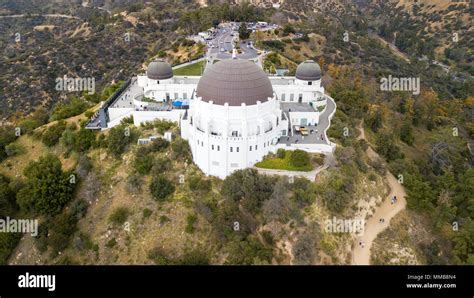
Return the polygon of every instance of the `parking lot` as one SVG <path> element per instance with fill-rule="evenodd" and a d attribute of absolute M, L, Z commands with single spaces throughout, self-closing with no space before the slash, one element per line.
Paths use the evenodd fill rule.
<path fill-rule="evenodd" d="M 210 32 L 207 40 L 205 40 L 208 46 L 208 58 L 213 59 L 219 59 L 219 60 L 232 58 L 232 54 L 234 47 L 234 39 L 238 39 L 238 30 L 240 26 L 240 23 L 224 23 L 219 25 L 217 29 L 212 33 Z M 239 40 L 240 46 L 240 53 L 237 54 L 237 58 L 244 59 L 255 59 L 260 55 L 259 51 L 254 47 L 251 41 L 245 41 Z M 249 30 L 269 30 L 275 28 L 276 25 L 271 24 L 269 25 L 253 23 L 249 23 L 248 26 Z"/>

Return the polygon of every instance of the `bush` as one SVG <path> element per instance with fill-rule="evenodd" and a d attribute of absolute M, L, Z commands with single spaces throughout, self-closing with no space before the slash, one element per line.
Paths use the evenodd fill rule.
<path fill-rule="evenodd" d="M 280 148 L 280 149 L 277 150 L 277 157 L 281 159 L 284 159 L 286 155 L 286 151 L 285 150 Z"/>
<path fill-rule="evenodd" d="M 310 164 L 310 161 L 309 154 L 305 151 L 297 149 L 292 152 L 290 159 L 290 164 L 293 166 L 298 167 L 302 167 Z"/>
<path fill-rule="evenodd" d="M 27 177 L 26 186 L 19 191 L 17 195 L 17 202 L 21 209 L 28 211 L 32 211 L 47 215 L 55 214 L 59 213 L 65 204 L 70 201 L 73 195 L 75 184 L 70 182 L 70 173 L 63 172 L 60 160 L 55 155 L 47 155 L 36 161 L 30 162 L 24 171 L 24 175 Z"/>
<path fill-rule="evenodd" d="M 152 215 L 153 211 L 147 208 L 146 207 L 143 211 L 143 217 L 144 219 L 148 218 Z"/>
<path fill-rule="evenodd" d="M 82 113 L 88 109 L 89 108 L 89 104 L 85 101 L 78 98 L 72 98 L 69 102 L 65 103 L 59 103 L 54 106 L 50 119 L 50 121 L 54 121 L 64 119 L 78 115 Z"/>
<path fill-rule="evenodd" d="M 187 217 L 187 224 L 185 230 L 185 232 L 190 234 L 194 233 L 195 229 L 195 226 L 194 226 L 197 221 L 197 217 L 196 214 L 189 214 Z"/>
<path fill-rule="evenodd" d="M 135 173 L 133 173 L 128 176 L 127 181 L 126 188 L 129 193 L 135 193 L 140 191 L 141 190 L 142 182 L 142 177 Z"/>
<path fill-rule="evenodd" d="M 42 141 L 46 146 L 51 147 L 57 144 L 62 134 L 66 128 L 66 122 L 62 121 L 57 122 L 59 123 L 49 126 L 43 134 L 42 137 Z"/>
<path fill-rule="evenodd" d="M 162 175 L 161 176 L 153 177 L 153 178 L 150 184 L 150 191 L 154 199 L 159 201 L 163 201 L 167 199 L 170 195 L 174 193 L 175 189 L 174 185 Z"/>
<path fill-rule="evenodd" d="M 12 156 L 24 154 L 26 151 L 24 147 L 17 143 L 10 143 L 9 145 L 5 146 L 5 152 L 7 155 L 8 156 Z"/>
<path fill-rule="evenodd" d="M 109 218 L 109 221 L 117 225 L 123 225 L 126 221 L 127 220 L 129 215 L 129 211 L 128 208 L 124 207 L 117 207 L 112 213 Z"/>
<path fill-rule="evenodd" d="M 4 127 L 0 127 L 0 161 L 1 161 L 7 157 L 7 154 L 5 150 L 5 147 L 16 140 L 15 132 L 15 128 L 11 126 L 2 126 Z"/>
<path fill-rule="evenodd" d="M 22 235 L 19 233 L 0 233 L 0 265 L 6 265 L 9 257 L 18 244 L 20 240 Z"/>
<path fill-rule="evenodd" d="M 210 191 L 212 187 L 212 184 L 210 180 L 202 179 L 202 177 L 196 175 L 194 176 L 189 177 L 188 182 L 189 187 L 191 191 L 200 191 L 206 193 Z"/>
<path fill-rule="evenodd" d="M 4 218 L 8 216 L 12 217 L 16 211 L 17 211 L 18 207 L 15 200 L 15 189 L 11 186 L 10 181 L 6 176 L 0 174 L 0 218 Z"/>
<path fill-rule="evenodd" d="M 137 141 L 137 137 L 135 129 L 129 127 L 124 125 L 118 125 L 111 129 L 106 141 L 107 147 L 108 152 L 117 158 L 125 151 L 128 144 L 132 143 Z"/>
<path fill-rule="evenodd" d="M 153 157 L 150 155 L 146 155 L 144 156 L 136 156 L 134 162 L 134 168 L 139 174 L 144 175 L 149 174 L 151 169 L 153 165 Z"/>
<path fill-rule="evenodd" d="M 173 154 L 174 158 L 183 160 L 187 160 L 191 159 L 191 151 L 189 145 L 189 143 L 185 140 L 180 138 L 175 140 L 175 141 L 171 143 L 171 147 L 173 151 Z"/>

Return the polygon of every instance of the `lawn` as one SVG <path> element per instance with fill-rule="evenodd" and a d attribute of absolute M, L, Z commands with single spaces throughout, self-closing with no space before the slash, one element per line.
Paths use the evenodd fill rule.
<path fill-rule="evenodd" d="M 207 60 L 203 60 L 198 62 L 173 70 L 173 74 L 179 76 L 200 76 Z"/>
<path fill-rule="evenodd" d="M 293 151 L 286 151 L 285 157 L 283 158 L 279 158 L 276 156 L 264 159 L 264 160 L 256 164 L 255 166 L 260 168 L 271 169 L 283 170 L 294 171 L 312 171 L 314 167 L 310 164 L 304 166 L 298 167 L 291 165 L 290 160 L 292 152 Z"/>

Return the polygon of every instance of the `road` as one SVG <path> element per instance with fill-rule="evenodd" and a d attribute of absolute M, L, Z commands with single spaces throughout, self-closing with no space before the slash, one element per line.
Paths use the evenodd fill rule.
<path fill-rule="evenodd" d="M 234 47 L 233 42 L 234 36 L 231 34 L 236 33 L 230 26 L 219 27 L 215 38 L 209 43 L 218 47 L 210 47 L 208 52 L 208 56 L 212 59 L 220 59 L 218 60 L 228 59 L 232 58 L 232 52 Z M 241 54 L 237 54 L 237 58 L 242 59 L 254 59 L 259 56 L 258 51 L 250 45 L 245 41 L 240 41 L 240 48 L 242 52 Z M 224 51 L 221 50 L 224 49 Z"/>
<path fill-rule="evenodd" d="M 357 237 L 352 253 L 352 265 L 370 265 L 371 249 L 373 242 L 380 233 L 389 227 L 391 219 L 406 207 L 406 193 L 404 189 L 395 177 L 388 170 L 385 177 L 391 190 L 389 194 L 385 199 L 380 206 L 377 207 L 373 215 L 366 223 L 364 233 L 362 237 Z M 366 152 L 369 158 L 372 160 L 380 159 L 380 156 L 369 146 Z M 359 127 L 361 134 L 358 139 L 366 139 L 362 123 Z M 397 202 L 392 205 L 391 200 L 395 195 L 397 198 Z M 384 223 L 380 223 L 380 219 L 384 219 Z M 363 246 L 359 244 L 363 242 Z"/>

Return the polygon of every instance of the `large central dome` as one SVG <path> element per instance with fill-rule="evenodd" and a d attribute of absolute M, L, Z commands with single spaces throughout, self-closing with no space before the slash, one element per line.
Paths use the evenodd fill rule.
<path fill-rule="evenodd" d="M 220 61 L 211 66 L 206 69 L 197 86 L 196 94 L 203 99 L 202 100 L 207 102 L 211 101 L 215 104 L 223 105 L 227 103 L 231 106 L 240 106 L 243 102 L 247 105 L 254 105 L 258 101 L 263 102 L 268 101 L 268 97 L 273 97 L 273 89 L 270 80 L 260 67 L 253 62 L 246 60 L 229 59 Z"/>

